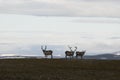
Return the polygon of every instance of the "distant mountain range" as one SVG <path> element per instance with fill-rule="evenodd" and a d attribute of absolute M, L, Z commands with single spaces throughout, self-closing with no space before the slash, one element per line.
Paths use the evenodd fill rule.
<path fill-rule="evenodd" d="M 95 55 L 86 55 L 85 54 L 84 59 L 92 59 L 105 60 L 120 60 L 120 51 L 116 51 L 118 52 L 108 53 L 101 54 Z M 0 56 L 0 59 L 17 59 L 26 58 L 30 59 L 33 58 L 37 59 L 44 58 L 44 56 Z M 59 58 L 57 59 L 61 58 L 65 58 L 64 57 L 58 56 L 54 56 L 54 58 Z M 80 58 L 79 57 L 79 59 L 80 59 Z"/>
<path fill-rule="evenodd" d="M 120 51 L 116 51 L 118 52 L 108 53 L 106 53 L 102 54 L 89 56 L 89 55 L 84 56 L 85 59 L 96 59 L 109 60 L 120 60 Z"/>

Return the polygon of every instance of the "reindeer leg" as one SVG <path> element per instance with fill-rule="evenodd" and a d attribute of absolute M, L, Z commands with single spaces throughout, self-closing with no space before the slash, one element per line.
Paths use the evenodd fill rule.
<path fill-rule="evenodd" d="M 72 56 L 70 56 L 70 61 L 72 58 Z"/>
<path fill-rule="evenodd" d="M 67 55 L 65 55 L 65 59 L 67 59 Z"/>
<path fill-rule="evenodd" d="M 81 55 L 81 59 L 82 61 L 82 57 Z"/>
<path fill-rule="evenodd" d="M 77 54 L 76 56 L 76 60 L 78 58 Z"/>
<path fill-rule="evenodd" d="M 53 59 L 53 55 L 51 55 L 51 59 Z"/>
<path fill-rule="evenodd" d="M 45 55 L 46 60 L 47 59 L 47 55 Z"/>
<path fill-rule="evenodd" d="M 73 56 L 72 57 L 73 59 Z"/>

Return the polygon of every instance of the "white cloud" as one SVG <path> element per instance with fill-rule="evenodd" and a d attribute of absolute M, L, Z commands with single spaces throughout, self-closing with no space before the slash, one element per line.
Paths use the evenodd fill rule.
<path fill-rule="evenodd" d="M 58 0 L 60 1 L 56 0 L 51 0 L 53 1 L 49 0 L 0 0 L 1 1 L 0 4 L 0 13 L 6 13 L 23 14 L 35 15 L 46 16 L 92 16 L 113 17 L 120 17 L 119 15 L 120 13 L 120 9 L 119 11 L 120 7 L 120 1 L 118 0 L 101 0 L 103 1 L 99 0 Z"/>
<path fill-rule="evenodd" d="M 16 56 L 18 55 L 14 54 L 8 53 L 10 54 L 0 54 L 0 56 Z"/>

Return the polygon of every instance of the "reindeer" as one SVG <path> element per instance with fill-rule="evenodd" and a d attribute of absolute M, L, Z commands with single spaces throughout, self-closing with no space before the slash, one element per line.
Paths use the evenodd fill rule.
<path fill-rule="evenodd" d="M 44 50 L 42 45 L 41 48 L 46 58 L 47 58 L 47 56 L 51 55 L 51 59 L 53 58 L 53 54 L 52 56 L 53 51 L 51 50 L 46 50 L 47 48 L 47 46 L 45 46 Z"/>
<path fill-rule="evenodd" d="M 74 54 L 77 49 L 77 48 L 76 46 L 74 50 L 71 49 L 73 48 L 69 46 L 67 47 L 71 50 L 69 51 L 65 51 L 65 57 L 67 60 L 67 56 L 70 56 L 70 59 L 72 57 L 73 59 Z"/>
<path fill-rule="evenodd" d="M 86 51 L 76 51 L 76 57 L 77 59 L 79 55 L 80 56 L 82 60 L 83 58 L 83 57 Z"/>

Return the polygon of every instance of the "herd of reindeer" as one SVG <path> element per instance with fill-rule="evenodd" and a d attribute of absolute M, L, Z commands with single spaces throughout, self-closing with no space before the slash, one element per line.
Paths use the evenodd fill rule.
<path fill-rule="evenodd" d="M 69 57 L 71 58 L 69 59 L 74 58 L 74 54 L 76 54 L 76 58 L 77 60 L 79 56 L 82 60 L 83 58 L 83 57 L 86 51 L 85 50 L 83 51 L 77 51 L 77 46 L 76 48 L 75 46 L 73 51 L 72 47 L 68 46 L 68 47 L 70 50 L 69 51 L 65 51 L 65 58 L 67 59 Z M 51 60 L 53 57 L 53 51 L 51 50 L 47 50 L 47 46 L 44 47 L 44 49 L 42 45 L 41 48 L 45 56 L 46 59 L 48 57 L 46 56 L 51 56 Z"/>

